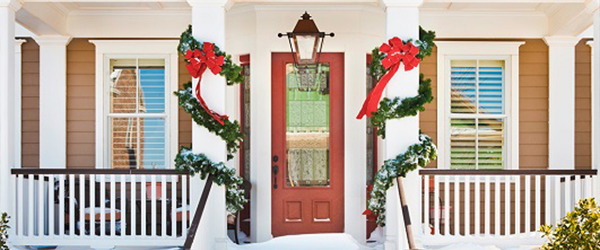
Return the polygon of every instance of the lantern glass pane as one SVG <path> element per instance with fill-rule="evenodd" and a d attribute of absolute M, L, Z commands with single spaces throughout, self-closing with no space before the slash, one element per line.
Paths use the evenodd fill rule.
<path fill-rule="evenodd" d="M 314 54 L 316 47 L 316 40 L 319 36 L 311 35 L 296 35 L 296 51 L 298 55 L 298 59 L 302 61 L 307 61 L 314 62 Z"/>

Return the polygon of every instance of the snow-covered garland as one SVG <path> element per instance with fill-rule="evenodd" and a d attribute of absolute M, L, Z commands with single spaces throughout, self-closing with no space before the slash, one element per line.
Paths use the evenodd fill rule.
<path fill-rule="evenodd" d="M 192 118 L 195 123 L 206 128 L 226 142 L 227 150 L 227 160 L 232 159 L 234 153 L 238 151 L 243 135 L 238 122 L 229 120 L 228 116 L 219 114 L 209 108 L 201 96 L 200 85 L 203 73 L 208 69 L 214 74 L 218 74 L 226 78 L 227 85 L 233 85 L 243 82 L 242 68 L 234 63 L 229 55 L 219 49 L 215 44 L 206 42 L 202 43 L 195 39 L 192 34 L 191 24 L 187 30 L 182 33 L 178 49 L 185 57 L 187 63 L 186 67 L 191 76 L 198 79 L 197 89 L 193 90 L 191 82 L 185 83 L 182 89 L 174 93 L 179 99 L 179 104 Z M 218 185 L 224 185 L 226 189 L 226 200 L 228 213 L 234 214 L 243 209 L 243 205 L 248 202 L 244 195 L 244 190 L 240 188 L 243 182 L 242 178 L 236 175 L 235 169 L 228 168 L 224 163 L 211 161 L 204 153 L 195 154 L 190 148 L 182 147 L 175 160 L 175 165 L 177 170 L 190 172 L 192 175 L 199 174 L 201 179 L 205 179 L 209 174 L 213 176 L 213 181 Z"/>
<path fill-rule="evenodd" d="M 424 167 L 437 158 L 437 149 L 430 137 L 424 134 L 419 134 L 419 143 L 411 145 L 406 152 L 386 161 L 374 177 L 373 185 L 365 214 L 369 216 L 376 216 L 376 222 L 378 226 L 385 226 L 386 191 L 393 185 L 394 180 L 399 177 L 405 177 L 407 173 L 415 170 L 419 167 Z M 420 28 L 420 40 L 414 41 L 401 41 L 397 38 L 390 40 L 390 44 L 385 44 L 373 50 L 370 71 L 372 77 L 379 83 L 385 77 L 390 78 L 394 75 L 386 76 L 390 70 L 396 70 L 400 62 L 404 63 L 406 71 L 411 70 L 419 64 L 422 59 L 431 55 L 435 33 L 431 31 L 426 31 Z M 385 124 L 388 119 L 398 119 L 409 116 L 415 116 L 419 112 L 424 111 L 424 104 L 431 102 L 433 98 L 430 84 L 431 80 L 426 78 L 421 73 L 418 93 L 416 97 L 401 98 L 397 97 L 393 99 L 383 98 L 376 111 L 366 115 L 371 117 L 371 124 L 377 128 L 377 134 L 385 138 Z M 393 58 L 394 54 L 401 59 Z M 363 106 L 363 110 L 369 110 Z M 371 100 L 367 99 L 366 103 Z"/>

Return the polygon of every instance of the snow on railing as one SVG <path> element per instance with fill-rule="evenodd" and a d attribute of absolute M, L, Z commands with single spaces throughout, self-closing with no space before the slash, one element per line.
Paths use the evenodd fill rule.
<path fill-rule="evenodd" d="M 163 246 L 182 246 L 189 226 L 190 218 L 189 175 L 173 170 L 88 169 L 13 169 L 15 199 L 14 204 L 12 245 L 98 245 L 113 246 L 132 245 Z"/>
<path fill-rule="evenodd" d="M 553 224 L 573 209 L 579 199 L 595 196 L 594 190 L 598 190 L 598 179 L 596 170 L 420 170 L 423 186 L 422 220 L 424 237 L 433 237 L 437 239 L 436 243 L 445 244 L 456 242 L 463 242 L 469 238 L 478 241 L 484 242 L 488 239 L 510 237 L 516 238 L 541 240 L 538 232 L 541 225 L 547 223 Z"/>

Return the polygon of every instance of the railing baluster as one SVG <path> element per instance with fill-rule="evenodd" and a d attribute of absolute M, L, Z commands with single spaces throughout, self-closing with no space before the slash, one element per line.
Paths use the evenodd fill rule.
<path fill-rule="evenodd" d="M 561 184 L 560 179 L 561 181 L 561 176 L 555 176 L 557 177 L 553 177 L 554 181 L 554 191 L 555 189 L 554 202 L 555 208 L 554 219 L 553 223 L 559 221 L 560 217 L 562 217 L 561 214 L 561 201 L 565 202 L 567 198 L 563 199 L 561 197 L 561 190 L 560 188 Z"/>
<path fill-rule="evenodd" d="M 449 180 L 450 176 L 445 176 L 444 181 L 444 209 L 443 207 L 444 213 L 444 235 L 450 235 L 449 231 L 449 226 L 450 208 L 449 210 L 450 204 L 450 192 L 449 194 L 450 189 Z"/>
<path fill-rule="evenodd" d="M 44 185 L 45 187 L 44 175 L 38 175 L 37 187 L 38 191 L 37 196 L 38 200 L 37 207 L 38 214 L 37 221 L 38 225 L 37 229 L 38 233 L 38 237 L 40 237 L 44 236 L 45 222 L 47 221 L 45 217 L 45 211 L 46 205 L 45 198 Z"/>
<path fill-rule="evenodd" d="M 525 219 L 524 232 L 527 233 L 531 232 L 531 176 L 527 175 L 525 177 Z"/>
<path fill-rule="evenodd" d="M 59 189 L 58 193 L 59 197 L 59 236 L 63 236 L 65 232 L 65 179 L 66 175 L 59 175 Z"/>
<path fill-rule="evenodd" d="M 475 175 L 477 176 L 474 176 L 475 180 L 474 189 L 475 194 L 474 199 L 474 212 L 475 210 L 474 217 L 474 224 L 475 222 L 474 229 L 474 233 L 477 237 L 481 235 L 481 230 L 480 226 L 481 220 L 481 197 L 480 192 L 481 194 L 480 185 L 480 176 Z"/>
<path fill-rule="evenodd" d="M 167 203 L 166 205 L 167 199 L 167 187 L 168 183 L 167 182 L 167 176 L 163 175 L 161 175 L 161 236 L 165 238 L 167 230 Z"/>
<path fill-rule="evenodd" d="M 106 233 L 106 203 L 106 176 L 107 175 L 104 174 L 100 175 L 100 204 L 100 216 L 99 220 L 100 226 L 100 237 L 104 237 Z M 93 212 L 93 213 L 95 217 L 95 212 Z"/>
<path fill-rule="evenodd" d="M 96 179 L 96 175 L 91 175 L 89 176 L 90 184 L 90 188 L 89 186 L 90 192 L 89 191 L 90 201 L 90 206 L 89 223 L 90 227 L 89 228 L 91 237 L 95 237 L 96 236 L 95 217 L 96 217 L 94 211 L 96 207 L 96 183 L 97 183 Z"/>
<path fill-rule="evenodd" d="M 495 179 L 495 213 L 494 211 L 495 217 L 495 233 L 496 237 L 501 235 L 500 228 L 501 223 L 500 218 L 501 211 L 500 207 L 501 197 L 500 199 L 501 185 L 500 187 L 501 180 L 501 176 L 496 176 Z"/>
<path fill-rule="evenodd" d="M 157 198 L 156 181 L 156 175 L 152 175 L 151 178 L 151 236 L 156 236 L 157 224 L 157 211 L 156 202 Z"/>
<path fill-rule="evenodd" d="M 454 176 L 453 180 L 454 182 L 454 235 L 459 237 L 460 233 L 460 181 L 459 176 Z"/>
<path fill-rule="evenodd" d="M 23 222 L 23 218 L 24 220 L 26 210 L 25 209 L 24 204 L 25 204 L 24 200 L 25 196 L 23 196 L 24 183 L 23 180 L 23 175 L 17 175 L 17 196 L 18 202 L 17 219 L 17 235 L 21 236 L 21 237 L 25 236 L 25 228 Z"/>
<path fill-rule="evenodd" d="M 564 204 L 564 212 L 560 215 L 563 215 L 561 217 L 567 214 L 571 209 L 573 203 L 571 199 L 571 186 L 573 182 L 571 181 L 571 177 L 573 176 L 567 175 L 565 176 L 564 177 L 565 180 L 564 185 L 564 191 L 565 195 Z"/>
<path fill-rule="evenodd" d="M 465 206 L 464 211 L 465 209 L 464 216 L 464 235 L 466 236 L 470 235 L 470 216 L 471 218 L 470 209 L 471 206 L 470 201 L 470 176 L 465 176 L 464 187 L 464 201 L 465 199 L 464 206 Z"/>
<path fill-rule="evenodd" d="M 126 205 L 127 201 L 126 192 L 126 184 L 127 180 L 126 179 L 127 175 L 120 175 L 120 206 L 120 213 L 121 217 L 119 221 L 120 221 L 121 230 L 120 231 L 120 236 L 125 236 L 127 231 L 127 214 Z"/>
<path fill-rule="evenodd" d="M 485 235 L 488 236 L 491 234 L 491 193 L 490 176 L 485 176 L 485 191 L 484 196 L 485 194 L 485 200 L 484 204 L 485 208 L 485 225 L 484 223 L 485 229 Z"/>
<path fill-rule="evenodd" d="M 571 211 L 574 207 L 582 197 L 581 188 L 581 176 L 579 175 L 575 175 L 574 190 L 574 202 L 571 207 Z"/>
<path fill-rule="evenodd" d="M 187 209 L 189 206 L 187 194 L 188 192 L 188 177 L 187 175 L 183 175 L 181 176 L 182 180 L 182 205 L 181 214 L 182 212 L 181 218 L 182 218 L 181 222 L 182 232 L 182 236 L 183 236 L 187 235 L 188 223 L 187 224 L 188 218 L 187 213 Z"/>
<path fill-rule="evenodd" d="M 521 218 L 521 180 L 520 176 L 515 176 L 514 178 L 516 179 L 515 186 L 515 213 L 515 234 L 520 234 L 521 232 L 520 228 Z"/>
<path fill-rule="evenodd" d="M 136 198 L 137 188 L 136 179 L 136 175 L 131 175 L 130 191 L 131 217 L 130 231 L 130 235 L 133 236 L 137 235 L 137 215 L 136 202 L 137 204 Z"/>
<path fill-rule="evenodd" d="M 511 234 L 511 191 L 512 187 L 511 182 L 511 176 L 504 176 L 505 180 L 505 213 L 504 211 L 505 217 L 505 235 L 508 235 L 507 236 Z"/>
<path fill-rule="evenodd" d="M 534 202 L 535 208 L 535 223 L 534 228 L 531 232 L 535 232 L 540 229 L 541 224 L 541 220 L 542 216 L 541 211 L 541 202 L 542 204 L 541 197 L 541 176 L 536 174 L 535 179 L 535 204 Z M 548 211 L 545 212 L 548 213 Z"/>
<path fill-rule="evenodd" d="M 171 227 L 171 235 L 174 239 L 176 236 L 176 230 L 177 230 L 176 226 L 177 222 L 176 217 L 176 207 L 178 199 L 177 198 L 177 192 L 178 176 L 174 175 L 171 175 Z"/>
<path fill-rule="evenodd" d="M 75 216 L 76 212 L 75 201 L 76 198 L 75 193 L 75 175 L 71 174 L 69 176 L 69 191 L 68 189 L 69 197 L 69 234 L 72 238 L 76 236 L 75 231 Z"/>
<path fill-rule="evenodd" d="M 593 192 L 592 186 L 593 182 L 593 176 L 590 176 L 586 175 L 585 178 L 585 198 L 587 198 L 594 197 Z"/>
<path fill-rule="evenodd" d="M 430 209 L 429 198 L 430 191 L 429 184 L 429 176 L 424 174 L 423 179 L 423 194 L 424 192 L 423 199 L 423 204 L 422 208 L 423 214 L 423 224 L 428 226 L 423 228 L 423 233 L 426 235 L 430 234 L 429 225 L 430 225 L 429 218 L 429 212 L 430 214 L 429 207 Z"/>
<path fill-rule="evenodd" d="M 141 178 L 141 189 L 142 189 L 140 193 L 141 197 L 141 209 L 142 211 L 140 219 L 141 223 L 141 235 L 145 237 L 147 236 L 147 227 L 146 223 L 148 218 L 147 215 L 147 198 L 146 196 L 147 192 L 146 183 L 147 185 L 146 179 L 146 175 L 142 175 Z"/>
<path fill-rule="evenodd" d="M 110 199 L 109 197 L 110 203 L 110 236 L 115 236 L 116 232 L 116 217 L 115 219 L 116 213 L 116 197 L 115 199 L 116 191 L 115 193 L 116 184 L 115 175 L 110 175 Z"/>
<path fill-rule="evenodd" d="M 34 197 L 35 194 L 34 189 L 34 181 L 35 183 L 34 175 L 30 174 L 28 176 L 28 192 L 27 190 L 28 196 L 28 236 L 30 237 L 34 237 L 34 208 L 35 210 Z"/>
<path fill-rule="evenodd" d="M 86 222 L 85 213 L 85 175 L 81 174 L 79 176 L 79 187 L 80 191 L 79 200 L 79 222 L 80 226 L 79 233 L 80 237 L 85 235 L 85 220 Z"/>
<path fill-rule="evenodd" d="M 554 223 L 551 220 L 552 211 L 553 209 L 552 202 L 553 190 L 552 192 L 553 184 L 553 180 L 552 176 L 544 176 L 545 184 L 545 190 L 544 188 L 545 194 L 545 210 L 544 208 L 545 219 L 544 224 Z"/>
<path fill-rule="evenodd" d="M 48 208 L 48 236 L 54 236 L 55 232 L 55 222 L 54 199 L 55 195 L 54 190 L 54 175 L 52 174 L 48 176 L 48 184 L 47 182 L 48 196 L 49 196 L 47 204 Z"/>

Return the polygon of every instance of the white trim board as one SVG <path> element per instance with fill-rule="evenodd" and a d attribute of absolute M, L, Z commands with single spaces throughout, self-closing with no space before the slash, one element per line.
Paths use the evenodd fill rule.
<path fill-rule="evenodd" d="M 437 120 L 438 152 L 438 168 L 449 169 L 449 155 L 446 151 L 449 140 L 449 127 L 448 123 L 449 111 L 447 107 L 449 104 L 449 100 L 446 96 L 449 90 L 449 83 L 447 83 L 448 65 L 451 58 L 462 59 L 501 60 L 505 60 L 506 74 L 508 76 L 505 80 L 506 86 L 505 90 L 506 102 L 505 111 L 506 117 L 506 137 L 507 143 L 505 169 L 518 169 L 519 163 L 519 55 L 519 47 L 526 43 L 518 41 L 516 42 L 500 41 L 436 41 L 437 51 L 438 56 L 437 69 L 438 88 L 437 93 Z"/>
<path fill-rule="evenodd" d="M 170 94 L 178 89 L 178 54 L 177 47 L 179 40 L 90 40 L 89 42 L 96 46 L 96 66 L 95 75 L 96 83 L 95 91 L 96 95 L 95 114 L 96 121 L 95 138 L 95 162 L 96 168 L 104 168 L 107 166 L 108 156 L 105 145 L 108 135 L 106 135 L 105 102 L 105 98 L 107 95 L 107 90 L 104 76 L 109 76 L 109 70 L 107 62 L 109 58 L 126 57 L 135 57 L 144 58 L 153 57 L 165 59 L 165 65 L 169 78 L 167 82 L 168 89 L 166 93 L 168 107 L 166 111 L 170 121 L 166 124 L 167 134 L 169 145 L 167 151 L 170 161 L 166 162 L 173 162 L 177 153 L 178 145 L 178 103 L 177 98 Z"/>

